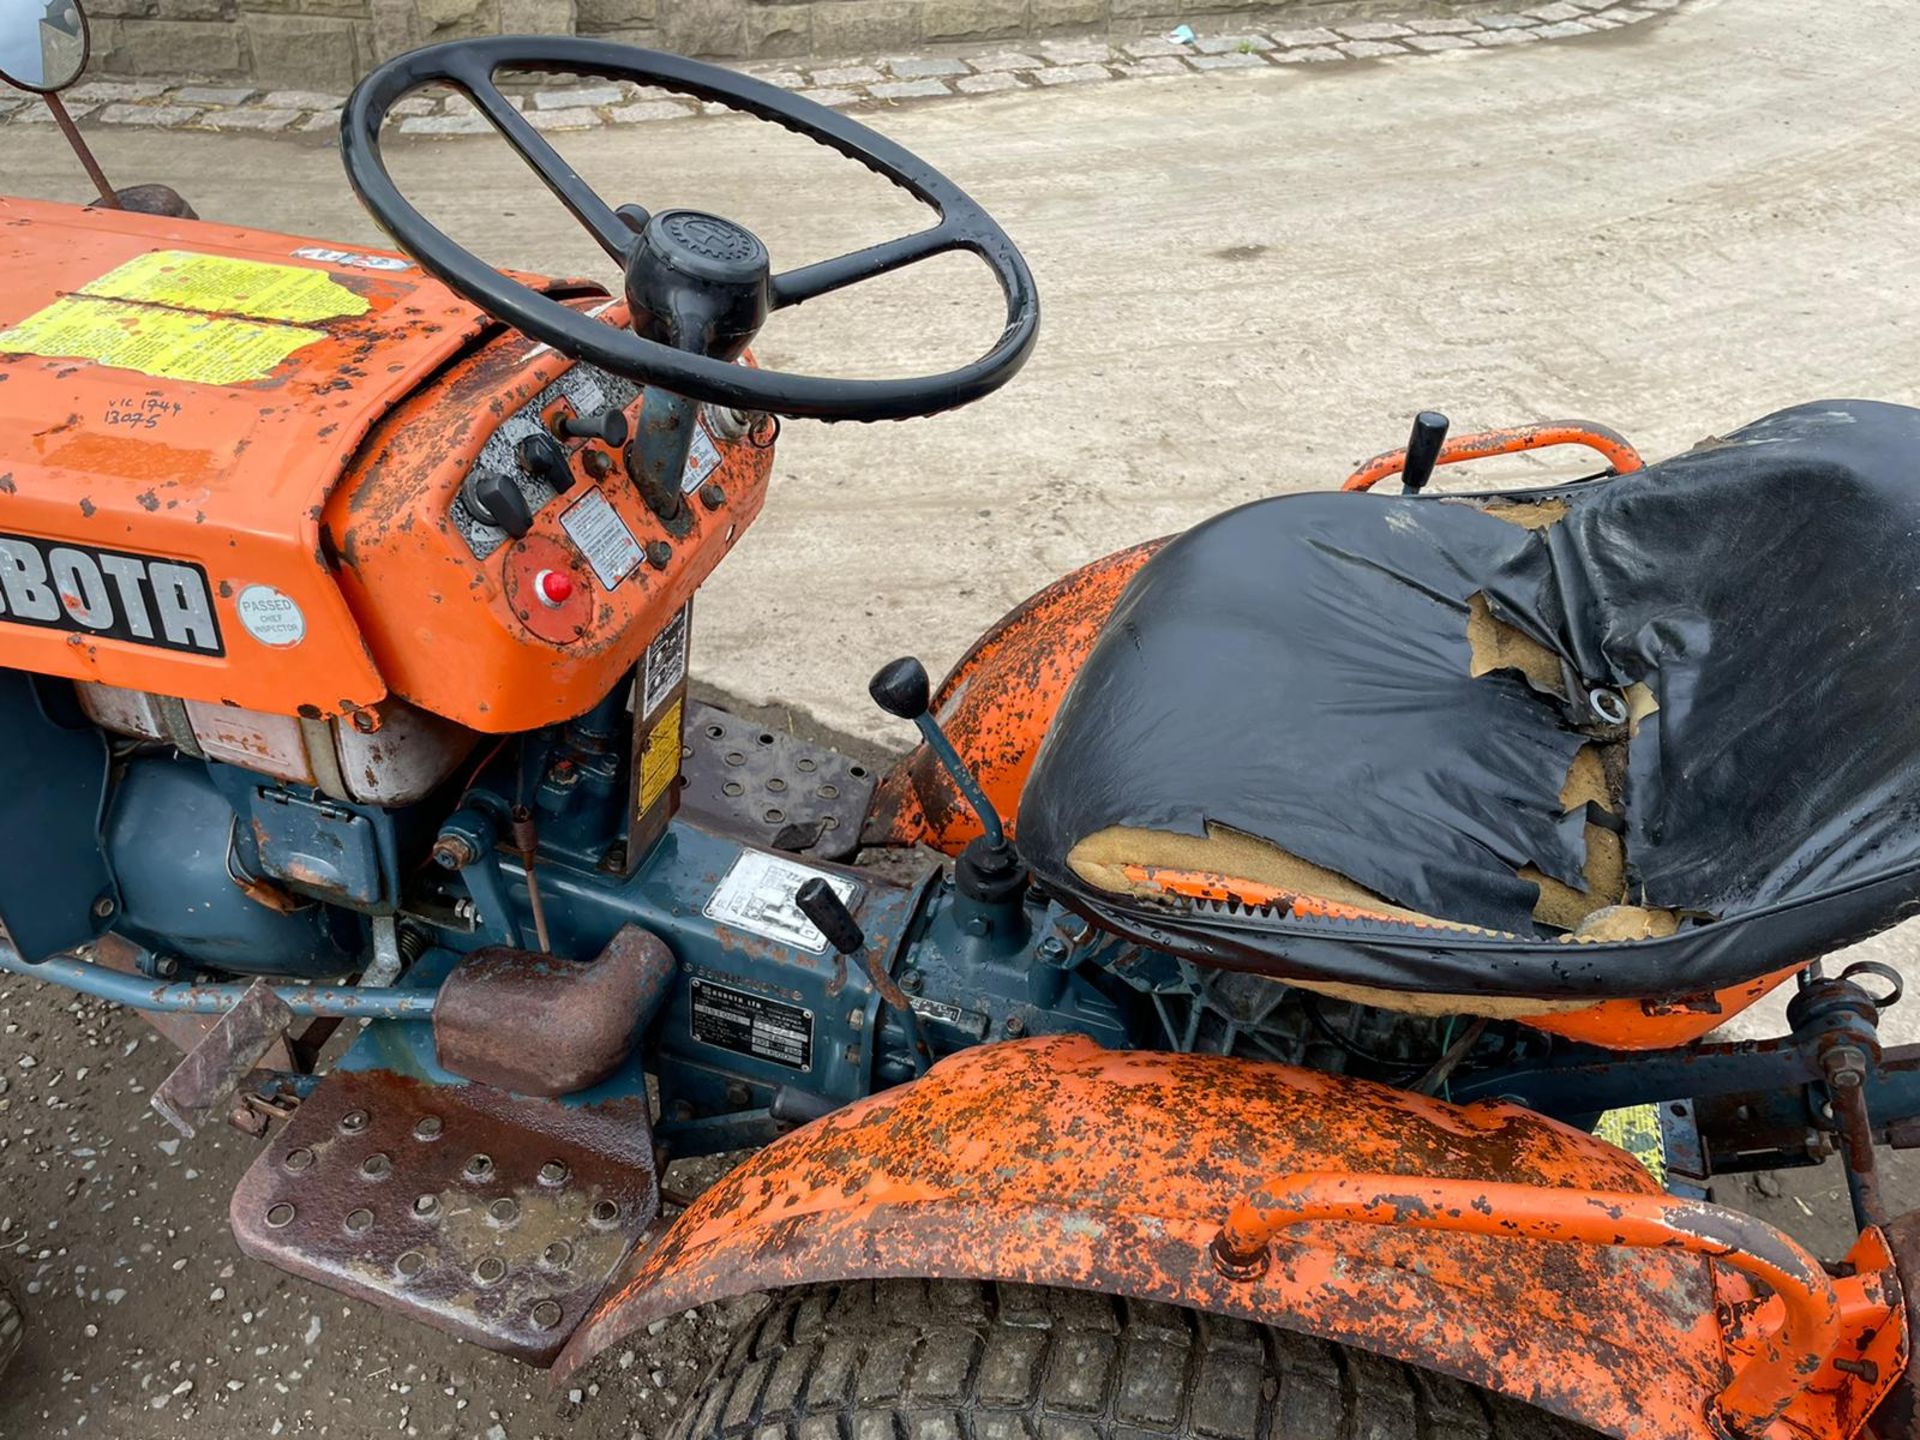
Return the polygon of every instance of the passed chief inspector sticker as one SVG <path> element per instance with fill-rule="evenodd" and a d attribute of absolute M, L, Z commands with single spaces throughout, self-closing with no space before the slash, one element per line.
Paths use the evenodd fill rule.
<path fill-rule="evenodd" d="M 320 270 L 176 250 L 157 250 L 137 256 L 0 333 L 0 352 L 87 360 L 160 378 L 227 386 L 264 379 L 293 353 L 327 336 L 318 322 L 364 314 L 371 306 L 367 299 Z"/>
<path fill-rule="evenodd" d="M 257 584 L 248 586 L 239 593 L 235 605 L 245 631 L 256 640 L 269 646 L 284 647 L 298 644 L 305 638 L 306 630 L 303 612 L 293 599 L 272 586 Z"/>

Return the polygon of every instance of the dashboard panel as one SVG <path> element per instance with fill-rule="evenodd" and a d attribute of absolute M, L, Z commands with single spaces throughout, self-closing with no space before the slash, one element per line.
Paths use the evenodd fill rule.
<path fill-rule="evenodd" d="M 643 396 L 631 381 L 565 358 L 528 338 L 508 332 L 436 377 L 378 426 L 327 504 L 324 527 L 340 583 L 383 676 L 396 694 L 429 711 L 489 733 L 516 731 L 574 717 L 602 698 L 686 602 L 760 511 L 773 456 L 770 441 L 703 410 L 681 484 L 681 503 L 670 525 L 650 509 L 628 473 L 623 446 L 562 433 L 561 419 L 622 413 L 628 434 L 639 433 Z M 522 447 L 534 448 L 545 467 L 523 461 Z"/>

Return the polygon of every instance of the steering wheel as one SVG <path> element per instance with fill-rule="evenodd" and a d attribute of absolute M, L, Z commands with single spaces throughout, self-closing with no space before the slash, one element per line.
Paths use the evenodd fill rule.
<path fill-rule="evenodd" d="M 1039 320 L 1038 298 L 1028 266 L 1000 226 L 958 186 L 911 152 L 837 112 L 747 76 L 677 56 L 577 37 L 490 37 L 432 45 L 395 58 L 373 71 L 354 89 L 343 116 L 341 142 L 348 178 L 359 199 L 397 244 L 429 273 L 497 319 L 577 360 L 697 401 L 794 417 L 872 422 L 934 414 L 983 398 L 1015 375 L 1032 350 Z M 936 210 L 939 220 L 928 229 L 773 275 L 765 245 L 746 228 L 721 217 L 683 208 L 650 215 L 636 205 L 609 206 L 502 94 L 493 76 L 502 69 L 622 79 L 726 106 L 782 126 L 859 162 Z M 612 327 L 512 279 L 449 239 L 402 196 L 386 169 L 379 146 L 382 121 L 394 104 L 411 91 L 434 83 L 463 92 L 609 256 L 623 267 L 633 330 Z M 970 252 L 989 265 L 1006 300 L 1006 328 L 978 360 L 944 373 L 899 379 L 840 379 L 769 371 L 733 364 L 769 313 L 953 250 Z"/>

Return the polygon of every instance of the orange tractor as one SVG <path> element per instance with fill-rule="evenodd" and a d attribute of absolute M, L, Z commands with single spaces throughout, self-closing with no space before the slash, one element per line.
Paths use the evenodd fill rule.
<path fill-rule="evenodd" d="M 1577 422 L 1449 439 L 1438 415 L 1336 492 L 1264 500 L 1077 570 L 999 621 L 936 689 L 916 660 L 886 664 L 871 691 L 924 742 L 884 775 L 688 695 L 694 596 L 766 502 L 780 419 L 905 420 L 980 400 L 1016 374 L 1038 334 L 1034 281 L 1003 229 L 939 172 L 851 119 L 722 68 L 585 39 L 500 38 L 443 44 L 387 62 L 354 92 L 341 131 L 349 182 L 399 248 L 376 253 L 135 209 L 0 199 L 0 792 L 6 806 L 0 968 L 142 1009 L 188 1049 L 152 1103 L 185 1133 L 227 1122 L 262 1141 L 230 1210 L 240 1248 L 266 1262 L 568 1375 L 642 1324 L 704 1302 L 764 1292 L 774 1299 L 693 1395 L 681 1436 L 1120 1436 L 1910 1440 L 1920 1221 L 1888 1213 L 1875 1145 L 1920 1143 L 1920 1049 L 1878 1042 L 1898 972 L 1821 958 L 1913 911 L 1920 888 L 1920 576 L 1920 412 L 1859 401 L 1796 407 L 1652 466 L 1612 433 Z M 830 261 L 777 272 L 759 238 L 719 215 L 610 204 L 588 187 L 497 88 L 500 71 L 599 75 L 720 103 L 853 157 L 934 209 L 928 229 Z M 622 270 L 623 292 L 492 269 L 426 222 L 387 175 L 381 120 L 426 85 L 466 94 Z M 765 371 L 748 348 L 777 311 L 950 250 L 987 264 L 1006 298 L 1001 338 L 974 364 L 918 379 L 845 381 Z M 1715 1177 L 1837 1159 L 1849 1182 L 1858 1239 L 1826 1264 L 1769 1224 L 1711 1202 Z M 1602 472 L 1545 490 L 1431 493 L 1438 465 L 1562 443 L 1596 448 Z M 25 81 L 53 91 L 85 55 L 84 19 L 61 1 Z M 667 1158 L 753 1152 L 669 1218 L 657 1178 Z M 1718 1043 L 1714 1027 L 1784 985 L 1788 1032 L 1763 1043 Z M 346 1019 L 368 1023 L 329 1064 L 321 1047 Z"/>

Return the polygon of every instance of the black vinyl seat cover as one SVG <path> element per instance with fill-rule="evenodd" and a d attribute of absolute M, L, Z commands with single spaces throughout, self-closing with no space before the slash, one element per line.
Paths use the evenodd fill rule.
<path fill-rule="evenodd" d="M 1170 543 L 1135 576 L 1062 704 L 1034 764 L 1018 817 L 1020 849 L 1038 878 L 1069 904 L 1119 932 L 1211 964 L 1395 990 L 1571 999 L 1694 995 L 1745 982 L 1865 937 L 1913 911 L 1920 896 L 1920 410 L 1849 400 L 1793 407 L 1644 470 L 1516 496 L 1305 494 L 1262 500 L 1214 518 Z M 1540 926 L 1524 866 L 1576 887 L 1582 882 L 1584 816 L 1563 813 L 1561 786 L 1597 721 L 1510 670 L 1470 675 L 1469 606 L 1476 594 L 1497 618 L 1555 653 L 1579 687 L 1645 685 L 1659 705 L 1625 741 L 1622 831 L 1629 898 L 1681 914 L 1674 934 L 1635 940 L 1578 940 Z M 1397 906 L 1498 933 L 1166 903 L 1089 884 L 1066 861 L 1081 839 L 1116 825 L 1202 837 L 1212 825 L 1243 832 L 1348 878 Z M 1499 518 L 1486 507 L 1552 499 L 1565 516 L 1536 529 Z"/>

